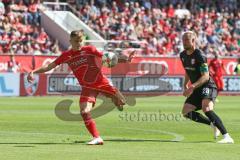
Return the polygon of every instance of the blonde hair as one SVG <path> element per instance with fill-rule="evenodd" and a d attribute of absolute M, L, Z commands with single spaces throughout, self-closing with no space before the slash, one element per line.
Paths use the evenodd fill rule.
<path fill-rule="evenodd" d="M 195 32 L 190 30 L 189 30 L 185 32 L 184 31 L 183 36 L 189 34 L 187 35 L 191 35 L 192 38 L 197 39 L 197 36 Z"/>

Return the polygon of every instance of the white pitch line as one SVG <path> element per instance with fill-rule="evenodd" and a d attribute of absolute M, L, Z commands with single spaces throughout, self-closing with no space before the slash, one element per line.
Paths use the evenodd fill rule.
<path fill-rule="evenodd" d="M 160 130 L 154 130 L 146 129 L 148 130 L 144 129 L 138 129 L 127 127 L 112 127 L 100 125 L 97 126 L 99 126 L 107 128 L 118 129 L 123 129 L 137 131 L 149 132 L 154 133 L 164 134 L 174 136 L 174 138 L 169 141 L 178 142 L 179 142 L 183 140 L 184 140 L 184 136 L 173 132 L 164 131 Z"/>
<path fill-rule="evenodd" d="M 139 131 L 155 133 L 170 135 L 174 137 L 174 138 L 169 141 L 175 142 L 179 142 L 183 140 L 184 140 L 184 136 L 181 135 L 176 133 L 172 132 L 157 130 L 151 130 L 137 129 L 126 127 L 109 127 L 107 128 L 118 129 L 123 129 L 128 130 Z M 31 134 L 38 135 L 63 135 L 68 136 L 66 135 L 73 136 L 78 136 L 78 134 L 64 133 L 56 133 L 40 132 L 29 132 L 13 131 L 0 131 L 0 134 L 5 134 L 10 135 L 8 134 L 17 135 L 21 134 L 26 135 L 33 135 Z M 130 140 L 137 140 L 135 139 L 130 139 L 127 137 L 119 137 L 109 136 L 105 136 L 103 137 L 118 138 L 126 138 Z M 137 139 L 140 140 L 153 140 L 151 139 Z"/>

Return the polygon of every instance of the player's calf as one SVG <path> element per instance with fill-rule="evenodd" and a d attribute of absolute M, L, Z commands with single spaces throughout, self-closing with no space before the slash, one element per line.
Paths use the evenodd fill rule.
<path fill-rule="evenodd" d="M 182 112 L 183 116 L 196 122 L 205 124 L 210 125 L 210 121 L 205 117 L 201 114 L 197 112 L 193 111 L 197 108 L 195 106 L 191 104 L 185 103 L 183 107 Z"/>
<path fill-rule="evenodd" d="M 211 122 L 210 122 L 208 118 L 207 118 L 201 114 L 197 112 L 193 111 L 190 112 L 184 115 L 185 117 L 190 119 L 196 122 L 205 124 L 210 125 Z"/>
<path fill-rule="evenodd" d="M 91 116 L 91 112 L 90 112 L 92 108 L 93 104 L 90 102 L 82 102 L 84 103 L 80 103 L 81 113 L 81 115 L 86 127 L 89 132 L 94 138 L 98 138 L 99 137 L 99 133 L 96 127 L 96 123 L 95 122 L 92 118 Z"/>
<path fill-rule="evenodd" d="M 202 107 L 205 114 L 209 119 L 212 123 L 213 125 L 217 127 L 223 136 L 224 138 L 220 141 L 218 142 L 221 143 L 234 143 L 233 139 L 231 137 L 228 133 L 222 121 L 218 115 L 213 111 L 213 103 L 212 101 L 208 99 L 204 99 L 202 104 L 204 105 Z"/>

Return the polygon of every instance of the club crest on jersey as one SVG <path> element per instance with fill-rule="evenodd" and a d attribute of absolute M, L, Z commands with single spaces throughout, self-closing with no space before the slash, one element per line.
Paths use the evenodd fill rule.
<path fill-rule="evenodd" d="M 27 74 L 25 74 L 24 77 L 24 87 L 27 94 L 28 95 L 34 95 L 36 92 L 38 88 L 39 84 L 39 75 L 35 74 L 34 76 L 34 80 L 33 83 L 29 83 L 27 80 Z"/>
<path fill-rule="evenodd" d="M 192 65 L 195 64 L 195 59 L 191 59 L 191 63 Z"/>

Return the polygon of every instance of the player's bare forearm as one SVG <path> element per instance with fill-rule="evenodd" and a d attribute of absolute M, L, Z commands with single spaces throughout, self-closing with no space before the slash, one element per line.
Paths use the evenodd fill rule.
<path fill-rule="evenodd" d="M 193 87 L 188 88 L 188 86 L 187 85 L 190 80 L 190 79 L 187 73 L 185 73 L 184 85 L 184 89 L 183 94 L 186 98 L 187 97 L 191 95 L 194 89 Z"/>
<path fill-rule="evenodd" d="M 51 63 L 47 65 L 45 65 L 37 69 L 32 71 L 33 74 L 44 73 L 56 67 L 56 64 L 55 63 Z"/>
<path fill-rule="evenodd" d="M 184 84 L 184 89 L 188 88 L 187 87 L 188 82 L 189 84 L 189 80 L 190 80 L 188 75 L 186 74 L 188 73 L 185 73 Z"/>
<path fill-rule="evenodd" d="M 194 89 L 201 86 L 209 80 L 209 72 L 205 72 L 207 73 L 203 73 L 202 76 L 197 80 L 199 81 L 197 81 L 190 86 L 188 87 L 186 86 L 187 84 L 185 79 L 184 84 L 186 88 L 184 88 L 183 96 L 184 95 L 186 97 L 188 97 L 193 93 Z M 185 77 L 187 78 L 186 75 Z"/>
<path fill-rule="evenodd" d="M 44 66 L 43 66 L 39 68 L 32 71 L 34 74 L 43 73 L 48 71 L 48 66 L 46 65 Z"/>
<path fill-rule="evenodd" d="M 48 65 L 45 65 L 32 71 L 33 74 L 43 73 L 48 71 Z"/>
<path fill-rule="evenodd" d="M 33 74 L 38 73 L 44 73 L 56 67 L 57 65 L 53 62 L 47 65 L 45 65 L 41 67 L 30 72 L 27 77 L 28 82 L 32 83 L 34 80 Z"/>
<path fill-rule="evenodd" d="M 196 82 L 191 85 L 195 87 L 193 88 L 197 88 L 201 86 L 209 80 L 209 72 L 204 72 L 206 73 L 202 73 L 202 75 Z"/>

